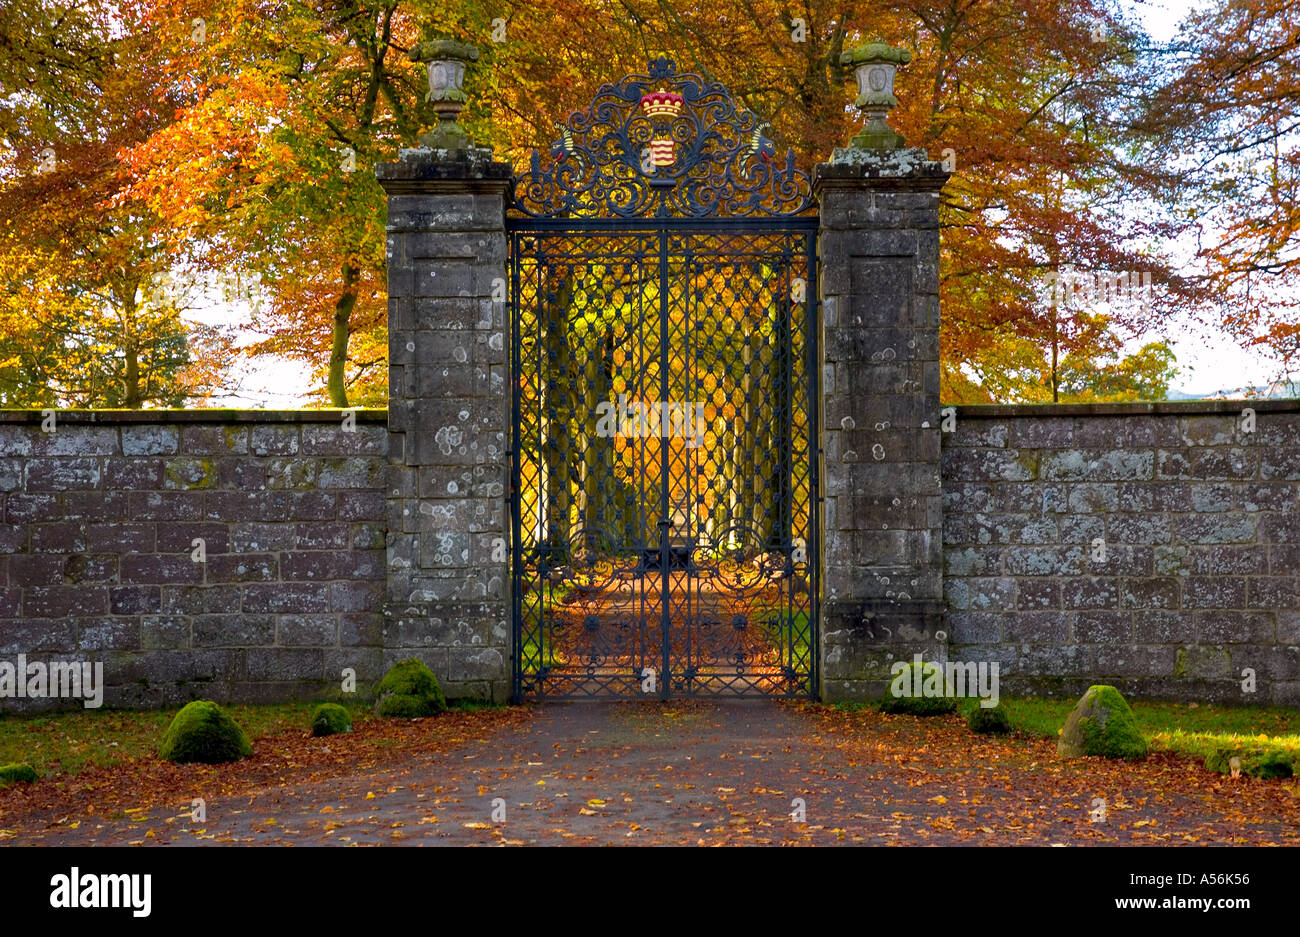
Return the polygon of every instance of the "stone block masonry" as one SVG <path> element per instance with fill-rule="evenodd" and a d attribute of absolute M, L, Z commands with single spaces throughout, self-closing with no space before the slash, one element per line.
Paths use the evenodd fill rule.
<path fill-rule="evenodd" d="M 439 457 L 467 461 L 419 498 L 392 483 L 407 478 L 385 411 L 358 411 L 350 433 L 339 411 L 60 412 L 50 434 L 36 412 L 0 412 L 0 661 L 102 661 L 108 706 L 157 707 L 198 698 L 250 702 L 340 697 L 342 670 L 352 667 L 363 695 L 398 656 L 426 659 L 453 696 L 503 699 L 509 692 L 508 560 L 492 560 L 488 539 L 501 538 L 507 501 L 492 464 L 470 459 L 472 433 Z M 829 603 L 840 624 L 823 635 L 823 692 L 865 696 L 882 685 L 890 663 L 915 653 L 1000 664 L 1003 694 L 1080 694 L 1089 683 L 1111 682 L 1136 698 L 1300 705 L 1300 401 L 1253 402 L 1253 428 L 1237 402 L 959 408 L 942 441 L 942 556 L 940 609 L 893 601 L 867 539 L 842 534 L 853 517 L 865 533 L 896 516 L 868 491 L 840 497 L 828 522 L 825 568 L 844 570 L 859 607 Z M 2 699 L 0 712 L 81 704 L 75 700 Z M 896 552 L 924 576 L 928 553 Z M 448 425 L 457 413 L 416 414 L 415 418 Z M 899 530 L 927 530 L 930 508 Z M 496 436 L 476 437 L 487 461 Z M 466 491 L 441 491 L 467 473 Z"/>
<path fill-rule="evenodd" d="M 943 581 L 952 656 L 1000 662 L 1005 693 L 1080 694 L 1090 683 L 1107 682 L 1141 698 L 1300 705 L 1300 400 L 958 408 L 953 432 L 943 434 Z"/>
<path fill-rule="evenodd" d="M 361 697 L 396 659 L 418 656 L 440 677 L 448 696 L 505 701 L 512 693 L 510 333 L 505 208 L 514 173 L 484 150 L 408 151 L 376 171 L 388 197 L 389 411 L 118 411 L 57 413 L 52 433 L 37 412 L 0 412 L 0 661 L 103 662 L 106 706 L 148 707 L 204 698 L 250 702 L 340 697 L 345 668 L 354 671 Z M 1000 664 L 1001 694 L 1080 694 L 1089 683 L 1111 682 L 1135 697 L 1300 705 L 1300 401 L 940 408 L 938 193 L 948 174 L 915 150 L 822 164 L 817 170 L 821 485 L 819 692 L 824 700 L 879 698 L 894 664 L 915 654 Z M 0 699 L 0 712 L 81 702 Z"/>
<path fill-rule="evenodd" d="M 390 457 L 387 482 L 389 539 L 385 620 L 385 659 L 390 663 L 407 655 L 422 658 L 438 676 L 449 695 L 505 701 L 510 695 L 510 530 L 508 505 L 510 417 L 508 332 L 505 309 L 506 268 L 505 201 L 514 174 L 510 166 L 492 161 L 487 150 L 403 150 L 399 161 L 377 166 L 378 178 L 389 196 L 388 243 Z"/>
<path fill-rule="evenodd" d="M 204 698 L 245 703 L 340 695 L 343 669 L 352 667 L 362 690 L 382 676 L 386 519 L 384 486 L 388 441 L 385 410 L 358 410 L 347 429 L 342 411 L 194 411 L 58 411 L 51 433 L 38 412 L 0 411 L 0 660 L 103 662 L 106 706 L 151 707 Z M 0 712 L 76 705 L 80 701 L 0 698 Z"/>
<path fill-rule="evenodd" d="M 867 155 L 855 162 L 819 165 L 814 183 L 821 207 L 819 241 L 821 313 L 821 422 L 823 514 L 821 637 L 821 696 L 828 701 L 878 698 L 888 683 L 890 665 L 898 658 L 936 652 L 942 642 L 941 515 L 939 416 L 939 192 L 948 174 L 918 151 Z"/>

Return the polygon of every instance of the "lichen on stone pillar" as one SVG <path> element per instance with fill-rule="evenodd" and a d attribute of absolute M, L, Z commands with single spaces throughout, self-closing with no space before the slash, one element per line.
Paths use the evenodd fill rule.
<path fill-rule="evenodd" d="M 421 135 L 419 139 L 421 147 L 432 150 L 461 151 L 486 148 L 477 147 L 458 123 L 458 117 L 468 99 L 462 87 L 467 64 L 478 60 L 480 53 L 477 47 L 450 39 L 438 38 L 420 42 L 409 53 L 410 60 L 426 63 L 429 89 L 426 99 L 439 121 L 430 131 Z"/>
<path fill-rule="evenodd" d="M 852 152 L 889 151 L 902 150 L 905 146 L 905 138 L 888 126 L 885 119 L 889 111 L 899 103 L 892 90 L 897 68 L 911 62 L 911 53 L 904 49 L 892 47 L 882 42 L 873 42 L 842 52 L 839 64 L 854 67 L 859 90 L 855 104 L 867 118 L 867 124 L 851 141 L 849 150 L 835 150 L 836 155 L 845 154 L 843 161 L 850 161 Z"/>

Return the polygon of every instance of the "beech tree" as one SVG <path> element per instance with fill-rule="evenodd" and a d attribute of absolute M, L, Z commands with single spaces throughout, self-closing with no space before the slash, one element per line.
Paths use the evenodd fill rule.
<path fill-rule="evenodd" d="M 260 284 L 266 303 L 253 318 L 263 337 L 246 351 L 296 357 L 317 367 L 319 399 L 337 406 L 383 402 L 386 362 L 383 194 L 373 176 L 374 163 L 395 158 L 429 123 L 423 69 L 406 54 L 426 32 L 475 42 L 485 54 L 466 79 L 471 104 L 461 122 L 517 166 L 556 137 L 556 123 L 590 99 L 601 84 L 644 69 L 647 58 L 669 51 L 680 67 L 727 85 L 745 106 L 771 121 L 770 136 L 808 168 L 848 142 L 860 121 L 840 53 L 861 42 L 880 38 L 910 49 L 916 57 L 897 79 L 901 105 L 889 119 L 911 144 L 947 160 L 954 171 L 942 204 L 943 393 L 952 403 L 1060 397 L 1064 370 L 1106 360 L 1157 324 L 1203 309 L 1214 285 L 1177 275 L 1162 246 L 1189 222 L 1168 150 L 1180 137 L 1151 92 L 1164 76 L 1147 39 L 1104 0 L 1063 7 L 1038 0 L 964 0 L 942 4 L 912 0 L 872 10 L 841 0 L 553 0 L 547 3 L 424 0 L 128 0 L 128 22 L 152 85 L 157 124 L 119 152 L 133 179 L 127 195 L 159 220 L 169 251 L 206 272 L 233 271 Z M 1128 307 L 1048 309 L 1041 299 L 1045 279 L 1066 269 L 1151 276 L 1150 301 Z M 994 362 L 1024 356 L 1027 342 L 1039 352 L 1039 364 L 990 381 Z M 1132 392 L 1167 385 L 1168 367 L 1160 380 L 1135 383 Z M 1098 393 L 1115 385 L 1098 370 Z M 1288 332 L 1274 328 L 1266 340 L 1283 342 Z M 1145 358 L 1142 373 L 1167 358 Z"/>
<path fill-rule="evenodd" d="M 1172 143 L 1163 156 L 1179 171 L 1179 184 L 1162 192 L 1166 201 L 1196 233 L 1196 265 L 1215 317 L 1245 344 L 1271 352 L 1283 371 L 1293 371 L 1300 357 L 1300 149 L 1300 11 L 1292 0 L 1219 0 L 1190 14 L 1170 48 L 1164 51 L 1168 77 L 1148 100 L 1144 118 L 1149 131 L 1167 136 Z"/>
<path fill-rule="evenodd" d="M 173 224 L 203 270 L 236 270 L 259 277 L 268 302 L 253 322 L 265 338 L 249 347 L 248 353 L 285 355 L 314 363 L 321 380 L 317 393 L 332 405 L 382 404 L 386 393 L 385 199 L 373 173 L 375 163 L 396 158 L 399 147 L 415 145 L 419 131 L 430 123 L 423 70 L 405 54 L 419 40 L 423 23 L 472 32 L 489 23 L 474 3 L 416 3 L 393 0 L 341 0 L 325 3 L 274 3 L 257 0 L 149 0 L 145 18 L 155 37 L 155 54 L 187 92 L 174 120 L 131 151 L 127 159 L 137 179 L 133 191 Z"/>
<path fill-rule="evenodd" d="M 0 16 L 0 40 L 14 55 L 0 60 L 0 82 L 7 91 L 0 105 L 5 160 L 0 165 L 0 385 L 0 398 L 9 406 L 91 406 L 137 408 L 147 405 L 177 406 L 209 392 L 218 384 L 229 345 L 217 331 L 185 324 L 176 297 L 157 289 L 173 263 L 157 216 L 124 194 L 127 180 L 117 155 L 121 148 L 144 138 L 160 123 L 155 73 L 136 59 L 139 49 L 127 17 L 111 5 L 91 2 L 72 5 L 38 4 L 20 11 L 10 7 Z"/>
<path fill-rule="evenodd" d="M 880 37 L 915 53 L 896 81 L 901 105 L 890 115 L 891 126 L 955 170 L 942 201 L 943 395 L 951 403 L 1052 398 L 1041 368 L 1019 369 L 992 383 L 978 378 L 1028 338 L 1047 362 L 1052 339 L 1075 314 L 1093 316 L 1094 326 L 1074 328 L 1069 353 L 1080 366 L 1112 354 L 1135 336 L 1200 300 L 1201 285 L 1177 277 L 1160 245 L 1180 230 L 1177 216 L 1130 209 L 1175 184 L 1176 178 L 1151 155 L 1168 146 L 1167 134 L 1143 125 L 1133 91 L 1150 85 L 1145 37 L 1100 1 L 1065 7 L 1032 0 L 972 0 L 956 3 L 903 2 L 878 10 L 835 0 L 723 0 L 709 4 L 655 0 L 558 0 L 544 8 L 514 6 L 493 79 L 497 99 L 490 139 L 517 164 L 556 137 L 555 125 L 606 81 L 644 70 L 646 58 L 670 49 L 680 69 L 722 82 L 750 109 L 770 120 L 779 147 L 791 146 L 806 170 L 848 142 L 862 119 L 850 107 L 852 73 L 839 60 L 842 50 Z M 1039 301 L 1046 278 L 1070 268 L 1106 274 L 1146 274 L 1154 284 L 1148 303 L 1107 310 L 1072 307 L 1051 312 Z"/>

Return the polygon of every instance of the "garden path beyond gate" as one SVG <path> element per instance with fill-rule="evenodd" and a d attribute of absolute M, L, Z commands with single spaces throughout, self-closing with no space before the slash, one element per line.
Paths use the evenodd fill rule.
<path fill-rule="evenodd" d="M 779 161 L 758 117 L 736 106 L 727 90 L 658 59 L 642 74 L 601 88 L 590 108 L 569 118 L 544 167 L 538 153 L 516 183 L 509 218 L 513 420 L 512 452 L 514 691 L 515 699 L 720 696 L 816 697 L 818 510 L 816 219 L 808 179 L 789 153 Z"/>

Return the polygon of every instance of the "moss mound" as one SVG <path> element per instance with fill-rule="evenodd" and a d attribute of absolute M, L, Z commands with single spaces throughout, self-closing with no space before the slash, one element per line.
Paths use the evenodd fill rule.
<path fill-rule="evenodd" d="M 944 674 L 941 666 L 933 662 L 913 662 L 903 668 L 896 668 L 891 675 L 891 681 L 880 703 L 880 711 L 889 714 L 906 714 L 920 716 L 931 716 L 952 713 L 958 709 L 958 700 L 944 695 Z"/>
<path fill-rule="evenodd" d="M 1207 757 L 1205 763 L 1206 768 L 1224 774 L 1232 774 L 1232 759 L 1237 758 L 1240 772 L 1249 776 L 1264 779 L 1276 779 L 1293 777 L 1295 773 L 1295 767 L 1287 753 L 1279 749 L 1263 747 L 1229 747 L 1217 749 Z"/>
<path fill-rule="evenodd" d="M 15 763 L 0 766 L 0 786 L 16 783 L 30 783 L 38 780 L 38 774 L 30 764 L 24 763 Z"/>
<path fill-rule="evenodd" d="M 1010 733 L 1012 729 L 1009 718 L 1003 708 L 997 706 L 989 708 L 982 707 L 977 703 L 973 707 L 969 708 L 966 714 L 967 726 L 977 734 L 1001 735 Z"/>
<path fill-rule="evenodd" d="M 172 762 L 216 764 L 235 761 L 252 754 L 252 746 L 242 728 L 215 702 L 200 700 L 189 703 L 179 711 L 164 735 L 159 748 L 159 757 Z"/>
<path fill-rule="evenodd" d="M 1058 741 L 1058 756 L 1065 758 L 1075 758 L 1085 756 L 1131 759 L 1143 758 L 1148 752 L 1147 742 L 1139 729 L 1132 711 L 1123 696 L 1115 687 L 1107 685 L 1094 685 L 1085 692 L 1065 722 Z"/>
<path fill-rule="evenodd" d="M 395 718 L 417 718 L 435 715 L 447 709 L 445 697 L 435 675 L 422 661 L 413 658 L 399 661 L 385 674 L 377 689 L 376 714 L 382 717 Z"/>
<path fill-rule="evenodd" d="M 312 714 L 311 725 L 312 735 L 317 737 L 350 732 L 352 728 L 351 716 L 346 708 L 336 703 L 324 703 L 315 707 Z"/>

